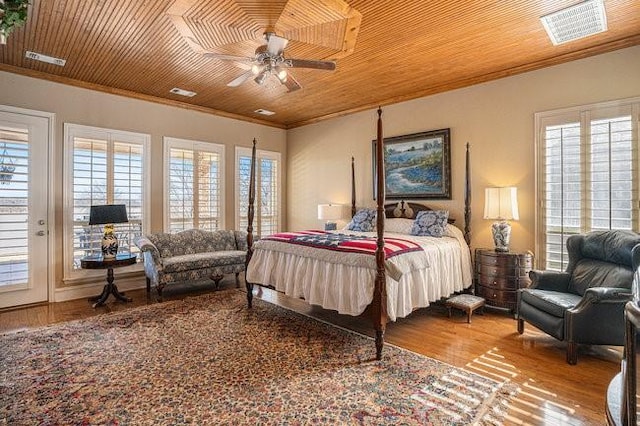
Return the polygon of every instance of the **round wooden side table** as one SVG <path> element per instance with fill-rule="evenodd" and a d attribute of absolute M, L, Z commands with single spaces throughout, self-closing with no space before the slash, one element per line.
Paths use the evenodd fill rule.
<path fill-rule="evenodd" d="M 107 269 L 107 283 L 104 287 L 102 293 L 98 296 L 88 299 L 93 302 L 95 302 L 92 307 L 102 306 L 110 295 L 113 294 L 116 299 L 125 302 L 130 302 L 132 299 L 119 292 L 114 282 L 113 268 L 131 265 L 136 263 L 137 259 L 137 255 L 128 253 L 117 254 L 115 259 L 105 259 L 101 256 L 89 256 L 81 258 L 81 268 L 86 269 Z"/>

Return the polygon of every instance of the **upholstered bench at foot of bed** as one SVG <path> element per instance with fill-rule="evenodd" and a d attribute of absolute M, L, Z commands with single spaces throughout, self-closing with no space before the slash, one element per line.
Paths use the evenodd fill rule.
<path fill-rule="evenodd" d="M 170 283 L 208 279 L 213 280 L 217 289 L 224 275 L 234 273 L 238 284 L 239 273 L 245 271 L 246 245 L 246 233 L 241 231 L 224 230 L 210 231 L 194 229 L 171 234 L 164 233 L 152 234 L 137 239 L 136 244 L 143 253 L 145 271 L 148 292 L 153 284 L 156 288 L 160 297 L 165 286 Z"/>

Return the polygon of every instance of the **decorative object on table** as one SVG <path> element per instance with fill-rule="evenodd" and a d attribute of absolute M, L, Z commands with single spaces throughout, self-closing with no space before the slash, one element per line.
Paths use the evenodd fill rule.
<path fill-rule="evenodd" d="M 517 253 L 511 252 L 501 252 L 488 248 L 477 248 L 475 252 L 475 272 L 476 294 L 484 298 L 487 306 L 505 308 L 515 312 L 517 304 L 517 290 L 528 287 L 531 283 L 528 273 L 532 269 L 534 257 L 532 252 Z"/>
<path fill-rule="evenodd" d="M 386 199 L 451 199 L 450 132 L 450 128 L 388 138 L 384 138 L 384 148 L 385 188 Z M 373 151 L 372 159 L 376 158 L 376 143 L 375 139 L 372 143 Z M 374 160 L 373 167 L 374 184 L 376 182 L 377 170 Z M 376 197 L 376 190 L 374 185 L 374 200 Z"/>
<path fill-rule="evenodd" d="M 28 14 L 28 10 L 29 0 L 0 0 L 0 44 L 4 45 L 7 42 L 7 38 L 15 28 L 22 26 L 26 21 Z"/>
<path fill-rule="evenodd" d="M 337 230 L 337 223 L 333 220 L 339 219 L 343 217 L 343 205 L 335 204 L 318 204 L 318 220 L 325 220 L 325 231 L 333 230 Z"/>
<path fill-rule="evenodd" d="M 485 304 L 485 300 L 481 297 L 469 294 L 459 294 L 448 299 L 445 303 L 448 310 L 448 316 L 451 317 L 451 309 L 454 308 L 462 310 L 467 314 L 467 323 L 471 323 L 471 316 L 474 311 L 480 308 L 482 313 Z"/>
<path fill-rule="evenodd" d="M 506 220 L 518 220 L 519 218 L 517 199 L 517 187 L 492 187 L 485 189 L 485 198 L 484 219 L 492 219 L 497 221 L 492 224 L 492 230 L 495 248 L 496 251 L 505 252 L 509 252 L 509 247 L 511 231 L 511 226 Z"/>
<path fill-rule="evenodd" d="M 124 204 L 113 204 L 109 205 L 99 205 L 91 206 L 90 213 L 89 225 L 93 225 L 104 224 L 104 233 L 101 245 L 103 258 L 106 260 L 115 258 L 118 251 L 118 241 L 114 232 L 114 228 L 113 224 L 120 223 L 124 223 L 128 222 L 126 207 Z"/>
<path fill-rule="evenodd" d="M 375 352 L 368 337 L 314 319 L 256 298 L 252 309 L 244 309 L 246 295 L 240 291 L 230 290 L 119 311 L 86 319 L 55 324 L 48 327 L 0 335 L 0 359 L 4 381 L 0 399 L 7 425 L 52 424 L 101 424 L 141 425 L 196 424 L 363 424 L 498 425 L 504 422 L 510 403 L 517 404 L 518 384 L 507 379 L 482 376 L 479 369 L 461 368 L 391 345 L 387 346 L 383 361 L 374 361 Z M 252 369 L 257 356 L 269 360 Z M 256 398 L 247 390 L 260 389 L 260 397 Z"/>
<path fill-rule="evenodd" d="M 15 166 L 15 160 L 9 154 L 7 150 L 6 142 L 3 142 L 2 146 L 2 150 L 0 153 L 0 184 L 8 184 L 11 180 L 13 178 L 16 167 Z"/>

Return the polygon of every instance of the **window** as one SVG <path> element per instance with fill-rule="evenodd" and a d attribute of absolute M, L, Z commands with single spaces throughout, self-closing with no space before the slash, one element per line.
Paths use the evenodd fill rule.
<path fill-rule="evenodd" d="M 224 169 L 224 146 L 217 144 L 184 140 L 172 138 L 165 138 L 165 187 L 168 192 L 165 197 L 165 230 L 169 232 L 176 232 L 188 229 L 195 228 L 210 230 L 224 229 L 224 187 L 223 183 Z"/>
<path fill-rule="evenodd" d="M 90 206 L 104 204 L 125 204 L 129 222 L 115 225 L 115 231 L 118 238 L 120 252 L 138 252 L 133 239 L 143 233 L 147 228 L 148 194 L 147 190 L 149 135 L 83 126 L 66 123 L 64 127 L 65 137 L 65 166 L 67 171 L 65 177 L 65 198 L 66 202 L 64 243 L 65 247 L 65 278 L 71 278 L 80 276 L 80 259 L 85 256 L 100 253 L 101 241 L 103 230 L 101 226 L 88 226 Z"/>
<path fill-rule="evenodd" d="M 256 173 L 256 194 L 254 208 L 255 215 L 253 224 L 254 234 L 259 237 L 275 233 L 280 230 L 280 164 L 281 158 L 280 153 L 268 151 L 257 150 Z M 236 223 L 237 229 L 246 230 L 248 223 L 247 213 L 251 158 L 251 148 L 236 147 Z"/>
<path fill-rule="evenodd" d="M 640 178 L 638 151 L 638 131 L 640 100 L 636 100 L 594 105 L 572 109 L 536 114 L 538 164 L 537 179 L 538 187 L 537 248 L 540 267 L 553 270 L 564 270 L 567 264 L 566 241 L 570 235 L 597 230 L 619 229 L 639 231 L 638 207 L 639 193 L 638 182 Z"/>

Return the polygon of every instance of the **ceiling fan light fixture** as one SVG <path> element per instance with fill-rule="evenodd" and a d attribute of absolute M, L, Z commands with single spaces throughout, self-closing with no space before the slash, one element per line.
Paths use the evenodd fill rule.
<path fill-rule="evenodd" d="M 286 70 L 278 67 L 277 69 L 276 67 L 276 75 L 278 79 L 279 79 L 281 83 L 285 83 L 287 80 L 288 75 Z"/>
<path fill-rule="evenodd" d="M 262 85 L 266 80 L 269 74 L 267 70 L 263 70 L 254 80 L 258 85 Z"/>
<path fill-rule="evenodd" d="M 251 72 L 255 75 L 257 75 L 265 68 L 262 66 L 257 64 L 253 64 L 251 68 Z"/>

